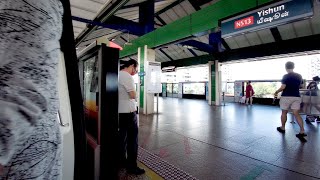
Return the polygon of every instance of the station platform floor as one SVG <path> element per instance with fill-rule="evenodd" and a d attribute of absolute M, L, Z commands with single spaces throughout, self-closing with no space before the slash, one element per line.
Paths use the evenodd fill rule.
<path fill-rule="evenodd" d="M 309 141 L 303 144 L 295 135 L 299 130 L 299 125 L 290 123 L 292 114 L 288 115 L 288 120 L 286 126 L 286 133 L 282 134 L 277 131 L 276 127 L 280 126 L 280 118 L 281 110 L 276 106 L 257 105 L 249 106 L 243 105 L 236 103 L 229 103 L 224 106 L 209 106 L 205 100 L 180 99 L 176 98 L 159 98 L 159 115 L 139 115 L 139 159 L 147 167 L 158 174 L 165 179 L 197 179 L 202 180 L 221 179 L 225 180 L 230 179 L 239 179 L 243 180 L 256 179 L 288 179 L 292 180 L 297 179 L 320 179 L 320 138 L 319 129 L 320 123 L 305 124 L 305 130 L 308 136 L 305 138 Z M 150 160 L 144 161 L 145 155 L 140 153 L 143 151 L 147 152 L 153 156 L 170 165 L 171 168 L 159 168 L 163 163 L 154 163 L 159 160 Z M 181 178 L 166 176 L 177 173 L 177 169 L 188 174 Z"/>

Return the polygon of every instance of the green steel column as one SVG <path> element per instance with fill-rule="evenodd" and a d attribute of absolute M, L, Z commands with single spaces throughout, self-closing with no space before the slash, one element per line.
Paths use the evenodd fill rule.
<path fill-rule="evenodd" d="M 140 93 L 139 100 L 140 98 L 139 106 L 142 110 L 144 106 L 144 76 L 140 76 L 140 91 L 139 95 Z M 142 72 L 146 71 L 144 69 L 144 64 L 145 48 L 143 47 L 141 47 L 139 48 L 140 52 L 140 57 L 137 58 L 140 59 L 139 65 L 140 69 L 139 67 L 139 72 Z"/>
<path fill-rule="evenodd" d="M 167 95 L 166 96 L 167 92 L 167 85 L 168 84 L 164 83 L 162 85 L 162 97 L 166 97 Z"/>
<path fill-rule="evenodd" d="M 215 68 L 215 64 L 211 64 L 211 73 L 210 71 L 211 75 L 211 102 L 215 102 L 216 100 L 216 79 L 215 74 L 216 76 Z"/>

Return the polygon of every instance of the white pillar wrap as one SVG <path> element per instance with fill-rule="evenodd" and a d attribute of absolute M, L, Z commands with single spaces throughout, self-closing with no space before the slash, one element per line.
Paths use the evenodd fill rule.
<path fill-rule="evenodd" d="M 146 78 L 144 78 L 144 101 L 143 114 L 153 114 L 154 112 L 154 94 L 152 93 L 147 93 L 147 88 L 148 84 L 147 83 Z M 144 68 L 147 75 L 148 71 L 148 62 L 155 62 L 155 51 L 152 49 L 148 49 L 146 44 L 144 47 Z"/>

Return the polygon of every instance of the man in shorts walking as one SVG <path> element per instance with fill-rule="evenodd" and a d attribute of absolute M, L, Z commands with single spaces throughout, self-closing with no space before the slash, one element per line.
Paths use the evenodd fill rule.
<path fill-rule="evenodd" d="M 299 94 L 299 89 L 302 83 L 302 77 L 300 74 L 293 72 L 294 67 L 294 63 L 289 61 L 285 65 L 285 69 L 286 67 L 287 74 L 283 76 L 282 80 L 282 84 L 280 88 L 273 95 L 277 96 L 279 92 L 283 92 L 282 93 L 280 101 L 280 108 L 282 109 L 281 122 L 282 123 L 281 127 L 277 127 L 277 130 L 282 133 L 285 133 L 285 126 L 287 119 L 287 114 L 289 109 L 291 109 L 300 127 L 300 133 L 295 135 L 300 139 L 306 136 L 307 136 L 304 131 L 304 126 L 303 121 L 299 113 L 301 101 L 300 92 Z"/>

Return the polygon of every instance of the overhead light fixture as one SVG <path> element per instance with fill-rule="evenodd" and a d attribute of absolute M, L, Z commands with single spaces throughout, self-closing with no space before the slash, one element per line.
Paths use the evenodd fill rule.
<path fill-rule="evenodd" d="M 128 30 L 128 35 L 127 42 L 125 42 L 124 46 L 128 45 L 132 45 L 132 43 L 130 41 L 130 35 Z"/>
<path fill-rule="evenodd" d="M 193 46 L 185 45 L 181 46 L 188 49 L 195 49 Z"/>
<path fill-rule="evenodd" d="M 173 66 L 169 66 L 167 67 L 163 67 L 162 70 L 164 72 L 171 72 L 175 71 L 175 68 L 177 67 Z"/>
<path fill-rule="evenodd" d="M 174 69 L 176 67 L 174 66 L 167 66 L 169 67 L 164 67 L 161 69 L 165 70 L 170 69 Z"/>

